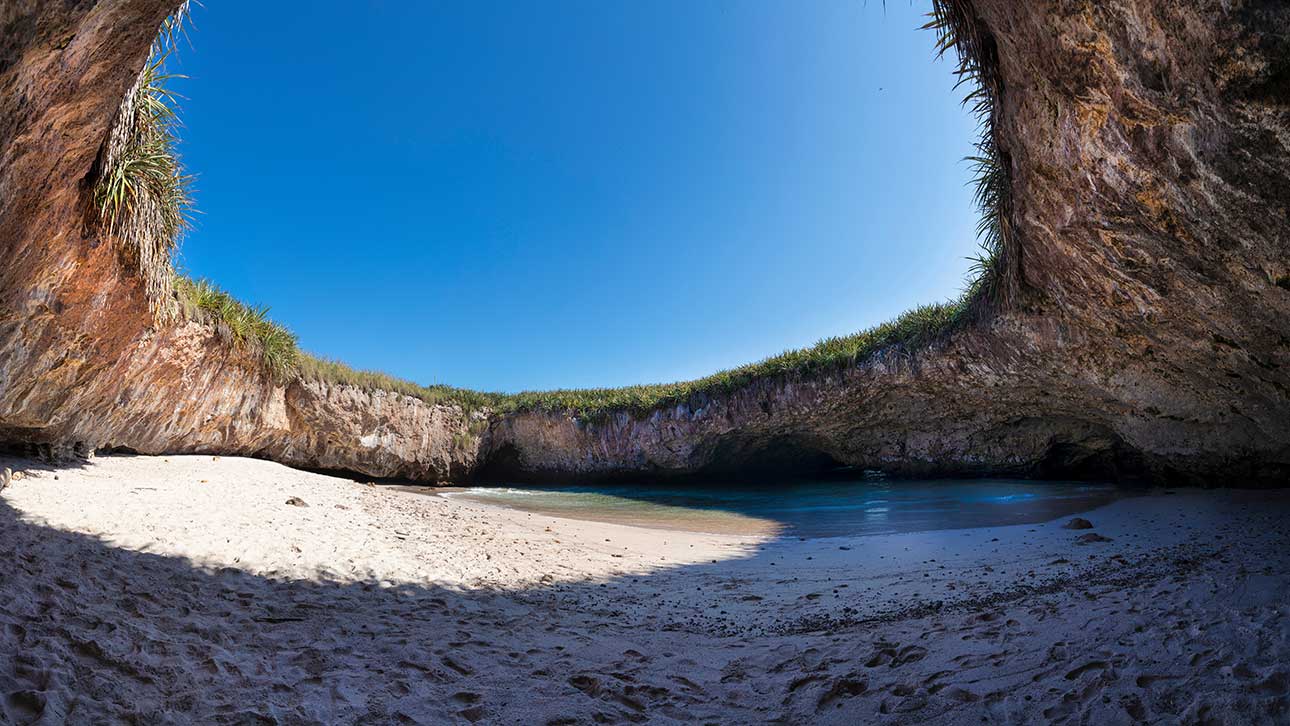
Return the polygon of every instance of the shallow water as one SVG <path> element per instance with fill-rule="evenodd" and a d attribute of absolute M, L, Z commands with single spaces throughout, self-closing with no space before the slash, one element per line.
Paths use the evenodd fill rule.
<path fill-rule="evenodd" d="M 867 480 L 788 482 L 748 486 L 676 484 L 656 485 L 500 487 L 474 487 L 444 494 L 456 498 L 554 516 L 703 532 L 747 534 L 773 534 L 810 538 L 940 530 L 1043 522 L 1094 509 L 1124 494 L 1112 485 L 1081 483 L 986 479 L 969 480 Z"/>

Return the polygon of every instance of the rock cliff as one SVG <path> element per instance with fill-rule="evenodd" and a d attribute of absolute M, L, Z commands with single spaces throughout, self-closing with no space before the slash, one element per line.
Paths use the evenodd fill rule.
<path fill-rule="evenodd" d="M 831 461 L 906 473 L 1012 473 L 1042 476 L 1087 476 L 1241 484 L 1290 482 L 1290 43 L 1290 6 L 1282 2 L 1211 2 L 1168 0 L 1016 3 L 1009 0 L 973 0 L 989 52 L 996 53 L 1001 92 L 995 106 L 996 142 L 1009 166 L 1020 283 L 1016 297 L 941 344 L 919 351 L 892 350 L 830 378 L 767 381 L 726 397 L 665 411 L 642 421 L 622 415 L 603 425 L 581 427 L 558 416 L 529 414 L 497 422 L 491 444 L 504 471 L 564 473 L 737 470 L 748 457 L 795 467 L 805 461 Z"/>
<path fill-rule="evenodd" d="M 939 342 L 915 350 L 894 346 L 835 373 L 765 378 L 739 390 L 642 415 L 616 414 L 586 422 L 565 414 L 532 412 L 485 417 L 403 396 L 306 381 L 275 382 L 205 326 L 154 326 L 140 284 L 87 222 L 88 180 L 117 108 L 171 4 L 164 0 L 51 3 L 9 0 L 0 14 L 0 441 L 84 452 L 109 446 L 149 452 L 199 451 L 264 456 L 297 465 L 434 481 L 479 476 L 518 478 L 737 473 L 846 464 L 907 474 L 1006 474 L 1264 485 L 1290 482 L 1290 7 L 1280 0 L 961 0 L 996 75 L 994 138 L 1010 180 L 1010 264 L 1016 289 Z"/>
<path fill-rule="evenodd" d="M 88 180 L 122 99 L 143 64 L 161 21 L 175 8 L 170 0 L 130 0 L 72 3 L 9 0 L 0 7 L 0 261 L 0 442 L 59 454 L 88 453 L 100 448 L 121 448 L 144 452 L 205 452 L 261 456 L 304 467 L 350 470 L 372 475 L 435 480 L 466 477 L 477 458 L 482 425 L 457 407 L 429 405 L 416 398 L 299 380 L 279 384 L 211 328 L 193 323 L 155 326 L 140 283 L 90 221 Z"/>

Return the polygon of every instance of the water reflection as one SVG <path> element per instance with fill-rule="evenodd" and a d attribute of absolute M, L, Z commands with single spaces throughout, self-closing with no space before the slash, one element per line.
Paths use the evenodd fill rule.
<path fill-rule="evenodd" d="M 663 528 L 713 532 L 776 533 L 807 538 L 951 529 L 1042 522 L 1096 508 L 1124 494 L 1112 485 L 1071 482 L 1041 482 L 1017 480 L 981 479 L 977 480 L 847 480 L 765 483 L 744 486 L 680 484 L 644 484 L 607 486 L 475 487 L 447 494 L 469 500 L 555 516 L 618 522 Z"/>

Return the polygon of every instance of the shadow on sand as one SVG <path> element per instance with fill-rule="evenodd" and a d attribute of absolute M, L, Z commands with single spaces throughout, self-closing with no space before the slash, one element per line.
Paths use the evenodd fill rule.
<path fill-rule="evenodd" d="M 1227 692 L 1218 674 L 1240 662 L 1234 635 L 1179 630 L 1176 622 L 1194 617 L 1244 618 L 1215 599 L 1188 600 L 1132 592 L 1158 582 L 1166 595 L 1223 553 L 1172 555 L 1108 564 L 1100 576 L 1065 582 L 962 603 L 953 610 L 925 602 L 902 620 L 837 623 L 807 631 L 749 637 L 711 632 L 678 591 L 774 570 L 770 549 L 749 551 L 747 557 L 601 581 L 563 583 L 510 591 L 263 577 L 233 568 L 209 569 L 182 557 L 122 549 L 95 537 L 36 524 L 0 497 L 0 722 L 25 723 L 523 723 L 955 723 L 1014 718 L 1051 720 L 1064 713 L 1098 722 L 1122 713 L 1193 714 L 1199 698 Z M 1208 637 L 1213 669 L 1187 674 L 1182 654 L 1151 666 L 1178 680 L 1162 682 L 1176 701 L 1142 704 L 1143 679 L 1105 680 L 1117 668 L 1133 669 L 1135 649 L 1200 647 Z M 1275 665 L 1284 643 L 1274 638 L 1260 646 L 1242 703 L 1258 709 L 1283 708 L 1287 698 L 1283 670 L 1264 677 L 1260 658 Z M 999 611 L 1003 604 L 1027 595 L 1060 593 L 1060 598 Z M 1088 681 L 1101 678 L 1095 693 L 1115 693 L 1118 700 L 1088 698 Z M 787 570 L 779 581 L 767 577 L 766 592 L 796 578 Z M 1279 529 L 1261 540 L 1265 546 L 1285 542 Z M 1269 512 L 1264 529 L 1282 521 Z M 1260 613 L 1276 606 L 1259 600 Z M 1223 530 L 1229 541 L 1242 530 Z"/>
<path fill-rule="evenodd" d="M 0 723 L 128 723 L 632 723 L 657 718 L 687 721 L 704 713 L 717 719 L 724 710 L 682 671 L 668 684 L 634 684 L 631 674 L 649 661 L 648 649 L 614 621 L 620 614 L 610 590 L 620 582 L 577 582 L 506 592 L 384 583 L 265 578 L 236 568 L 207 569 L 181 557 L 118 548 L 100 538 L 36 524 L 0 497 L 0 685 Z M 668 625 L 678 645 L 690 641 L 681 622 Z M 578 663 L 597 663 L 597 674 L 579 670 Z"/>

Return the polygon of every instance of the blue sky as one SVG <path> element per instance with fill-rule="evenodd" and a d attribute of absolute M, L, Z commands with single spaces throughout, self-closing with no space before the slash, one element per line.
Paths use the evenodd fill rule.
<path fill-rule="evenodd" d="M 184 161 L 197 176 L 198 223 L 182 246 L 180 265 L 259 305 L 296 332 L 305 350 L 419 381 L 495 390 L 621 385 L 692 378 L 879 323 L 916 304 L 946 299 L 958 293 L 975 246 L 968 164 L 975 125 L 960 105 L 949 61 L 934 62 L 932 33 L 919 30 L 927 2 L 719 0 L 598 0 L 417 2 L 325 0 L 303 5 L 222 0 L 195 9 L 195 28 L 172 70 L 191 76 L 174 84 L 184 100 Z"/>

